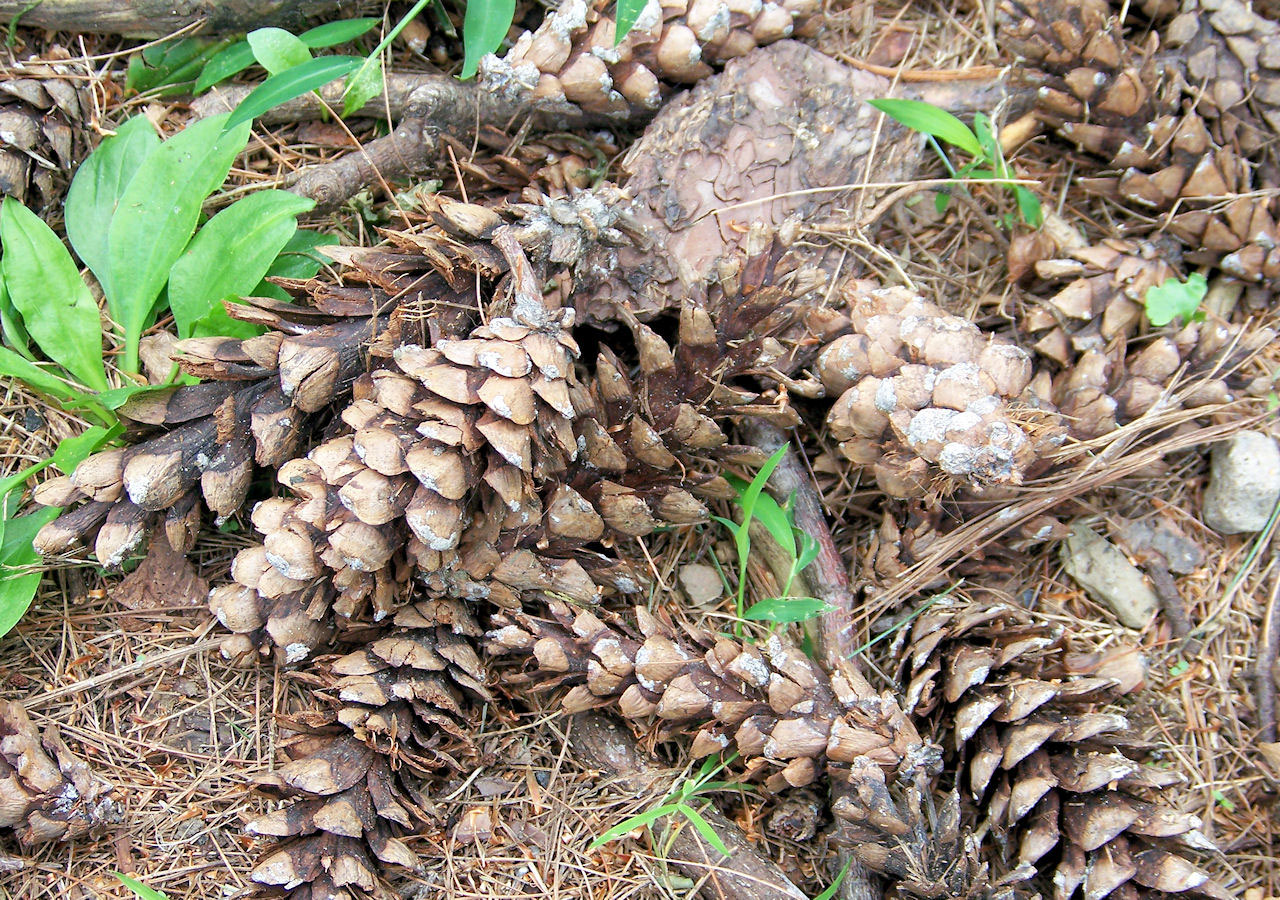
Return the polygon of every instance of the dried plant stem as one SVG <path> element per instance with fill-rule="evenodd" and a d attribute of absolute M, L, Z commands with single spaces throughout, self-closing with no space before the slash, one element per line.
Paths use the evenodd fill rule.
<path fill-rule="evenodd" d="M 1255 674 L 1259 730 L 1257 741 L 1268 743 L 1277 741 L 1276 667 L 1277 659 L 1280 654 L 1280 606 L 1277 602 L 1280 591 L 1280 576 L 1275 576 L 1260 637 Z"/>

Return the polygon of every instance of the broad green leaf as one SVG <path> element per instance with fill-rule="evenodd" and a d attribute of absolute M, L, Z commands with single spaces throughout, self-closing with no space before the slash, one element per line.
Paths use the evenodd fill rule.
<path fill-rule="evenodd" d="M 675 811 L 677 807 L 675 804 L 664 804 L 630 817 L 607 830 L 593 841 L 587 848 L 592 851 L 614 840 L 621 838 L 636 828 L 650 825 L 658 819 Z"/>
<path fill-rule="evenodd" d="M 95 398 L 100 405 L 110 410 L 117 410 L 124 406 L 129 400 L 142 394 L 161 391 L 168 389 L 169 385 L 154 385 L 130 384 L 125 386 L 101 392 Z"/>
<path fill-rule="evenodd" d="M 768 621 L 778 624 L 788 624 L 808 621 L 833 610 L 831 606 L 816 598 L 800 598 L 778 597 L 764 600 L 753 605 L 742 615 L 745 619 L 759 621 Z"/>
<path fill-rule="evenodd" d="M 16 507 L 21 493 L 18 489 L 25 485 L 26 481 L 52 464 L 53 460 L 49 458 L 26 467 L 18 472 L 0 479 L 0 522 L 12 512 L 11 507 Z M 4 529 L 0 528 L 0 539 Z M 1 547 L 4 541 L 0 540 Z"/>
<path fill-rule="evenodd" d="M 0 239 L 4 252 L 0 262 L 0 271 L 13 306 L 21 315 L 29 335 L 47 357 L 61 365 L 83 385 L 98 390 L 107 389 L 108 383 L 103 363 L 101 315 L 70 254 L 49 226 L 12 197 L 6 197 L 0 207 Z"/>
<path fill-rule="evenodd" d="M 205 65 L 193 89 L 193 93 L 199 94 L 216 84 L 239 73 L 254 63 L 253 51 L 247 41 L 239 41 L 217 53 Z"/>
<path fill-rule="evenodd" d="M 727 518 L 716 516 L 711 516 L 710 518 L 730 531 L 735 537 L 742 528 L 739 524 Z"/>
<path fill-rule="evenodd" d="M 850 857 L 844 864 L 835 879 L 829 887 L 816 896 L 813 900 L 832 900 L 847 875 L 849 869 L 853 860 Z"/>
<path fill-rule="evenodd" d="M 730 851 L 723 840 L 711 825 L 694 807 L 684 803 L 677 805 L 677 810 L 696 828 L 706 841 L 712 845 L 717 851 L 726 856 L 730 855 Z"/>
<path fill-rule="evenodd" d="M 344 117 L 352 115 L 382 93 L 384 84 L 383 69 L 380 57 L 370 56 L 357 70 L 348 77 L 344 91 L 342 113 Z"/>
<path fill-rule="evenodd" d="M 246 39 L 252 50 L 254 58 L 272 75 L 276 75 L 287 70 L 308 62 L 312 57 L 307 45 L 295 35 L 283 29 L 275 27 L 267 27 L 257 29 L 248 33 Z"/>
<path fill-rule="evenodd" d="M 290 239 L 273 262 L 267 272 L 266 277 L 307 279 L 315 276 L 323 266 L 332 261 L 328 258 L 315 251 L 317 247 L 338 245 L 339 241 L 337 236 L 299 228 Z M 259 294 L 255 288 L 255 296 Z"/>
<path fill-rule="evenodd" d="M 912 130 L 929 135 L 953 145 L 976 157 L 983 156 L 983 149 L 974 133 L 952 114 L 931 104 L 921 101 L 901 99 L 878 99 L 869 101 L 872 106 Z"/>
<path fill-rule="evenodd" d="M 78 169 L 69 188 L 65 204 L 65 227 L 69 241 L 82 262 L 89 267 L 106 293 L 110 292 L 107 243 L 109 227 L 119 202 L 140 166 L 162 143 L 146 116 L 140 115 L 130 119 L 120 126 L 115 135 L 104 140 Z"/>
<path fill-rule="evenodd" d="M 314 201 L 281 190 L 262 190 L 250 194 L 217 213 L 200 229 L 171 269 L 168 284 L 169 306 L 173 314 L 179 338 L 191 337 L 193 324 L 217 308 L 224 298 L 248 295 L 266 274 L 297 229 L 296 216 L 314 207 Z"/>
<path fill-rule="evenodd" d="M 128 876 L 118 873 L 114 873 L 116 878 L 137 896 L 143 900 L 169 900 L 166 894 L 162 892 L 143 884 Z"/>
<path fill-rule="evenodd" d="M 190 337 L 206 337 L 215 336 L 245 339 L 265 333 L 266 328 L 234 318 L 229 314 L 221 301 L 212 309 L 192 324 Z"/>
<path fill-rule="evenodd" d="M 118 422 L 111 427 L 93 426 L 77 436 L 61 440 L 50 459 L 57 468 L 65 474 L 70 475 L 78 464 L 106 443 L 114 439 L 124 432 L 124 425 Z"/>
<path fill-rule="evenodd" d="M 477 0 L 467 4 L 464 20 L 463 37 L 465 54 L 463 67 L 459 77 L 465 81 L 476 74 L 481 57 L 498 50 L 512 23 L 515 11 L 515 0 Z"/>
<path fill-rule="evenodd" d="M 301 33 L 298 38 L 308 47 L 314 49 L 324 48 L 351 41 L 363 35 L 378 25 L 381 19 L 374 17 L 366 17 L 335 21 L 317 26 Z"/>
<path fill-rule="evenodd" d="M 210 58 L 225 46 L 225 42 L 211 42 L 194 38 L 186 38 L 155 44 L 130 58 L 126 73 L 126 86 L 133 91 L 140 93 L 167 86 L 167 90 L 161 92 L 161 96 L 181 93 L 190 82 L 195 79 Z"/>
<path fill-rule="evenodd" d="M 2 277 L 0 277 L 0 333 L 9 347 L 29 359 L 33 358 L 29 346 L 29 336 L 22 321 L 21 317 L 12 303 Z"/>
<path fill-rule="evenodd" d="M 1175 276 L 1171 277 L 1161 284 L 1148 289 L 1144 299 L 1147 317 L 1151 324 L 1158 327 L 1172 322 L 1175 318 L 1188 321 L 1197 314 L 1199 307 L 1207 292 L 1207 281 L 1201 273 L 1192 273 L 1184 283 Z"/>
<path fill-rule="evenodd" d="M 787 451 L 789 445 L 784 444 L 763 464 L 753 479 L 740 494 L 738 502 L 744 514 L 744 522 L 748 522 L 755 514 L 756 504 L 768 479 Z"/>
<path fill-rule="evenodd" d="M 615 39 L 615 46 L 623 40 L 632 29 L 647 4 L 647 0 L 618 0 Z"/>
<path fill-rule="evenodd" d="M 365 60 L 361 57 L 339 56 L 327 56 L 314 59 L 270 77 L 252 91 L 237 107 L 223 127 L 230 130 L 250 121 L 272 108 L 325 85 L 332 81 L 343 77 L 360 66 Z"/>
<path fill-rule="evenodd" d="M 122 196 L 108 231 L 108 261 L 112 291 L 106 295 L 114 318 L 125 331 L 125 356 L 122 364 L 127 371 L 137 371 L 137 343 L 174 265 L 194 232 L 204 200 L 224 181 L 234 160 L 248 142 L 249 125 L 227 130 L 225 114 L 196 122 L 174 136 L 147 157 Z"/>
<path fill-rule="evenodd" d="M 61 510 L 55 507 L 41 509 L 29 515 L 6 519 L 2 544 L 0 548 L 0 636 L 13 628 L 29 608 L 40 582 L 42 573 L 28 569 L 40 563 L 40 555 L 32 548 L 32 542 L 39 529 L 59 515 Z"/>
<path fill-rule="evenodd" d="M 62 378 L 11 350 L 0 346 L 0 375 L 18 379 L 35 391 L 56 399 L 64 405 L 73 405 L 78 402 L 93 403 L 93 397 L 77 389 Z"/>

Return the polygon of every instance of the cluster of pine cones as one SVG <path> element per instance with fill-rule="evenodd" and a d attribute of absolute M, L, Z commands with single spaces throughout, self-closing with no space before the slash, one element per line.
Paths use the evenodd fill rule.
<path fill-rule="evenodd" d="M 228 633 L 222 653 L 247 665 L 266 660 L 307 667 L 320 709 L 259 789 L 290 802 L 250 825 L 250 832 L 279 840 L 253 870 L 255 882 L 315 900 L 379 895 L 382 865 L 418 867 L 408 836 L 426 820 L 430 780 L 473 755 L 475 710 L 493 698 L 486 654 L 517 670 L 506 690 L 562 688 L 566 710 L 606 708 L 701 755 L 735 749 L 743 777 L 780 793 L 827 779 L 844 787 L 831 807 L 834 834 L 903 896 L 1229 896 L 1195 861 L 1213 848 L 1197 819 L 1160 803 L 1167 773 L 1147 765 L 1121 700 L 1143 684 L 1143 660 L 1134 648 L 1084 653 L 1056 623 L 981 591 L 904 612 L 894 649 L 898 690 L 877 690 L 851 661 L 827 670 L 778 635 L 759 643 L 696 631 L 643 604 L 647 567 L 636 564 L 632 538 L 701 525 L 735 492 L 725 473 L 754 471 L 767 454 L 734 441 L 735 425 L 753 417 L 786 428 L 802 421 L 788 394 L 794 376 L 810 372 L 828 400 L 822 420 L 846 461 L 875 481 L 890 511 L 961 494 L 1000 501 L 1042 470 L 1063 441 L 1101 436 L 1173 399 L 1164 388 L 1177 370 L 1206 374 L 1178 403 L 1207 406 L 1248 388 L 1234 372 L 1254 346 L 1225 321 L 1162 330 L 1133 350 L 1145 290 L 1194 263 L 1235 278 L 1243 304 L 1264 305 L 1280 272 L 1277 156 L 1266 136 L 1280 124 L 1279 27 L 1236 0 L 1137 3 L 1124 24 L 1109 3 L 1004 3 L 998 24 L 1036 90 L 1035 115 L 1097 162 L 1087 188 L 1187 244 L 1179 259 L 1138 238 L 1090 244 L 1073 228 L 1052 228 L 1017 247 L 1026 312 L 1008 333 L 989 333 L 901 287 L 846 281 L 817 334 L 784 281 L 796 259 L 772 234 L 752 233 L 744 258 L 726 262 L 704 297 L 641 317 L 619 305 L 613 334 L 575 328 L 574 264 L 588 248 L 628 243 L 614 188 L 495 208 L 439 200 L 423 227 L 390 234 L 390 246 L 345 253 L 342 279 L 297 284 L 298 304 L 255 299 L 231 312 L 268 328 L 259 338 L 182 341 L 178 364 L 203 382 L 148 396 L 125 409 L 139 437 L 39 486 L 36 501 L 67 508 L 35 541 L 46 556 L 88 545 L 104 565 L 119 565 L 152 539 L 189 551 L 206 510 L 223 520 L 247 507 L 256 470 L 272 469 L 282 491 L 251 506 L 260 541 L 240 552 L 209 605 Z M 608 16 L 569 1 L 484 72 L 491 83 L 605 114 L 656 107 L 672 88 L 710 73 L 708 66 L 812 26 L 813 4 L 664 3 L 616 48 Z M 0 717 L 0 807 L 25 842 L 78 836 L 120 812 L 51 734 L 42 745 L 17 707 Z"/>

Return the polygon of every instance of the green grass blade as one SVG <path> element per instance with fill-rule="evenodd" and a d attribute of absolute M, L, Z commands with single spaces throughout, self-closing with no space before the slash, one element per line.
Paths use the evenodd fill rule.
<path fill-rule="evenodd" d="M 664 804 L 630 817 L 607 830 L 597 838 L 589 845 L 588 849 L 593 850 L 622 837 L 638 827 L 649 826 L 658 819 L 676 810 L 677 805 L 668 805 Z"/>
<path fill-rule="evenodd" d="M 618 0 L 615 37 L 614 43 L 616 47 L 623 40 L 635 25 L 647 4 L 646 0 Z"/>
<path fill-rule="evenodd" d="M 693 807 L 687 804 L 682 803 L 677 805 L 677 810 L 695 827 L 705 840 L 724 856 L 730 855 L 730 851 L 721 837 L 704 817 Z"/>
<path fill-rule="evenodd" d="M 954 115 L 934 105 L 921 101 L 901 99 L 879 99 L 868 101 L 875 108 L 906 127 L 953 145 L 975 157 L 984 156 L 983 149 L 976 135 Z"/>
<path fill-rule="evenodd" d="M 236 108 L 224 125 L 224 130 L 230 131 L 240 125 L 251 121 L 271 109 L 288 101 L 317 89 L 352 72 L 364 62 L 363 57 L 337 56 L 325 56 L 314 59 L 270 77 L 252 91 Z"/>

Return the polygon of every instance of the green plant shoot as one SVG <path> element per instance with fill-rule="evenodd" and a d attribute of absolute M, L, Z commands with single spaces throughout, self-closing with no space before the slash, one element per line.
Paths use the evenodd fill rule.
<path fill-rule="evenodd" d="M 986 181 L 1005 184 L 1013 193 L 1022 221 L 1034 227 L 1039 227 L 1043 220 L 1039 199 L 1023 185 L 1013 184 L 1014 174 L 1004 159 L 997 134 L 988 117 L 981 113 L 976 114 L 974 128 L 970 128 L 952 114 L 931 104 L 921 101 L 901 99 L 876 99 L 868 102 L 875 108 L 906 127 L 925 135 L 954 180 L 953 189 L 965 190 L 964 181 Z M 970 161 L 956 170 L 939 141 L 959 149 L 971 157 Z M 937 203 L 939 212 L 944 211 L 949 201 L 949 194 L 939 193 Z"/>
<path fill-rule="evenodd" d="M 651 828 L 658 820 L 677 814 L 683 817 L 713 848 L 726 857 L 730 852 L 723 840 L 693 803 L 700 796 L 728 789 L 753 790 L 753 786 L 712 780 L 713 776 L 737 758 L 737 752 L 723 760 L 709 758 L 704 761 L 695 777 L 682 779 L 659 804 L 643 812 L 628 818 L 607 830 L 589 845 L 589 850 L 594 850 L 641 827 Z"/>
<path fill-rule="evenodd" d="M 1176 319 L 1186 322 L 1203 320 L 1204 316 L 1200 306 L 1207 293 L 1207 280 L 1203 274 L 1197 272 L 1191 274 L 1184 283 L 1176 277 L 1171 277 L 1161 284 L 1148 289 L 1144 298 L 1146 316 L 1151 324 L 1158 327 L 1168 324 Z"/>

